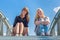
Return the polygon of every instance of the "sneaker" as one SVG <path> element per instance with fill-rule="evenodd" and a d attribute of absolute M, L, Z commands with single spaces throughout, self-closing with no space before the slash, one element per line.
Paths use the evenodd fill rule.
<path fill-rule="evenodd" d="M 22 34 L 18 35 L 21 36 L 22 36 Z"/>
<path fill-rule="evenodd" d="M 16 36 L 19 36 L 19 34 L 16 34 Z"/>

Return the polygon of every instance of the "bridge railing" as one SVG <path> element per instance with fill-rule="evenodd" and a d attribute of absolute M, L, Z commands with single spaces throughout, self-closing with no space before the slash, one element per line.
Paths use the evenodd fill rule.
<path fill-rule="evenodd" d="M 12 30 L 11 24 L 10 26 L 8 19 L 7 21 L 7 19 L 3 14 L 1 10 L 0 13 L 0 21 L 3 21 L 1 22 L 2 24 L 3 25 L 3 23 L 6 25 L 7 29 L 6 33 L 7 35 L 7 36 L 11 34 Z M 4 27 L 2 26 L 0 26 L 0 28 L 3 28 L 0 30 L 2 31 L 0 32 L 4 32 L 1 30 L 4 28 L 1 27 Z M 2 34 L 3 34 L 3 33 L 0 33 Z"/>
<path fill-rule="evenodd" d="M 7 19 L 0 10 L 0 20 L 3 21 L 1 22 L 5 24 L 7 28 L 7 33 L 6 31 L 7 35 L 9 35 L 10 37 L 12 30 L 12 28 Z M 55 29 L 55 26 L 59 20 L 60 18 L 60 9 L 56 14 L 50 26 L 50 33 L 51 35 L 55 35 L 55 34 L 54 31 L 55 33 L 54 27 Z M 0 27 L 2 27 L 1 25 Z M 3 25 L 3 24 L 2 23 L 2 25 Z M 1 34 L 4 32 L 0 31 L 3 32 Z"/>
<path fill-rule="evenodd" d="M 59 9 L 54 18 L 50 26 L 50 34 L 52 35 L 56 35 L 55 32 L 55 27 L 58 22 L 59 22 L 60 18 L 60 9 Z M 57 26 L 57 28 L 58 28 L 58 27 Z"/>

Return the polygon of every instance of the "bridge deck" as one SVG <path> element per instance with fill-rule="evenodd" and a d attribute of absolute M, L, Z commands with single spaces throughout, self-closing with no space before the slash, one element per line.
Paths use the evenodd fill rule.
<path fill-rule="evenodd" d="M 0 36 L 0 40 L 60 40 L 60 36 L 23 36 L 19 37 L 13 36 Z"/>

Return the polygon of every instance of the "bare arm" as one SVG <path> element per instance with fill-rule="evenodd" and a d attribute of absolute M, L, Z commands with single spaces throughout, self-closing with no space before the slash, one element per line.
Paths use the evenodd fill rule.
<path fill-rule="evenodd" d="M 42 24 L 47 25 L 51 22 L 48 21 L 43 21 Z"/>
<path fill-rule="evenodd" d="M 49 18 L 46 18 L 48 19 L 42 22 L 44 25 L 48 25 L 50 22 Z"/>
<path fill-rule="evenodd" d="M 35 25 L 39 25 L 40 23 L 40 21 L 35 21 L 34 23 Z"/>

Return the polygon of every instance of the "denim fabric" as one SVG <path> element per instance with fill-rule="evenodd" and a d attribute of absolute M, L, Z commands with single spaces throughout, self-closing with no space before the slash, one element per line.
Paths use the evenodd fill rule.
<path fill-rule="evenodd" d="M 38 26 L 40 27 L 40 32 L 42 32 L 47 33 L 48 31 L 48 26 L 46 25 L 42 25 Z"/>
<path fill-rule="evenodd" d="M 38 25 L 36 29 L 36 35 L 41 35 L 43 33 L 47 33 L 48 31 L 48 26 L 46 25 Z"/>

